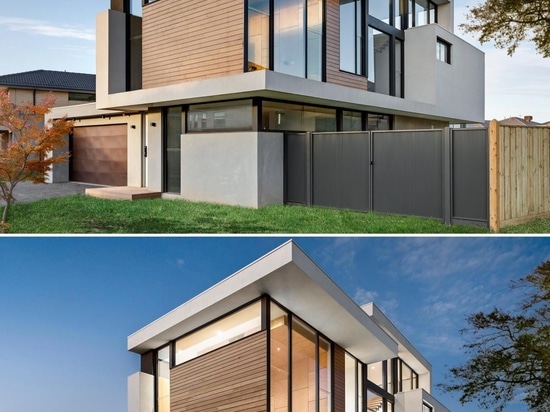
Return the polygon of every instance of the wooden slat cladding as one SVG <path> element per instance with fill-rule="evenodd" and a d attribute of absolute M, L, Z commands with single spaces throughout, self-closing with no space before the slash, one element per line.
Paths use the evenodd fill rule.
<path fill-rule="evenodd" d="M 219 349 L 171 369 L 170 387 L 171 395 L 171 412 L 193 411 L 198 412 L 222 411 L 227 412 L 265 412 L 267 408 L 267 332 L 264 331 Z"/>
<path fill-rule="evenodd" d="M 339 346 L 335 344 L 334 347 L 334 354 L 333 352 L 334 359 L 333 363 L 334 369 L 334 387 L 334 411 L 345 411 L 345 350 Z"/>
<path fill-rule="evenodd" d="M 143 89 L 179 83 L 186 81 L 203 79 L 243 73 L 244 17 L 244 0 L 229 0 L 222 2 L 207 2 L 196 0 L 162 0 L 143 7 Z"/>
<path fill-rule="evenodd" d="M 326 77 L 327 83 L 331 83 L 360 89 L 367 90 L 368 84 L 366 77 L 340 71 L 340 17 L 339 0 L 327 0 L 326 7 L 327 7 L 326 14 Z"/>
<path fill-rule="evenodd" d="M 69 166 L 69 178 L 73 181 L 116 186 L 127 186 L 127 124 L 121 125 L 114 125 L 83 127 L 75 127 L 71 138 L 71 156 Z"/>

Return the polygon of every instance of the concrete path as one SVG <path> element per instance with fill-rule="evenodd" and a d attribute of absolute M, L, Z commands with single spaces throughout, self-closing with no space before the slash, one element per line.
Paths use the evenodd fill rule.
<path fill-rule="evenodd" d="M 14 191 L 14 196 L 18 204 L 19 203 L 25 203 L 47 198 L 62 197 L 78 194 L 85 194 L 85 190 L 88 188 L 99 187 L 97 186 L 71 182 L 67 183 L 35 184 L 28 182 L 21 182 L 16 187 Z M 4 200 L 0 200 L 0 204 L 4 204 Z"/>

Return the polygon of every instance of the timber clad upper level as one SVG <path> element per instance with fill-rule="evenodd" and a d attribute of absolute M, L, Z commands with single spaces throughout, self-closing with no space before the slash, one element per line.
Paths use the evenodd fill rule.
<path fill-rule="evenodd" d="M 143 88 L 150 88 L 180 83 L 185 81 L 211 78 L 243 73 L 244 18 L 243 16 L 244 4 L 243 0 L 227 0 L 223 2 L 206 2 L 199 0 L 163 0 L 143 7 L 143 38 L 142 42 L 143 64 Z"/>
<path fill-rule="evenodd" d="M 370 2 L 331 0 L 307 0 L 302 2 L 229 0 L 222 2 L 205 2 L 198 0 L 159 0 L 144 5 L 142 27 L 142 87 L 146 89 L 192 81 L 241 74 L 249 68 L 269 68 L 280 72 L 356 88 L 403 97 L 403 29 L 413 25 L 452 21 L 451 6 L 442 0 L 391 2 L 387 0 L 374 0 Z M 347 60 L 358 60 L 350 65 L 357 68 L 355 73 L 348 72 L 349 66 L 342 70 L 342 56 Z M 349 4 L 358 3 L 353 16 L 349 15 Z M 341 22 L 344 7 L 348 21 Z M 340 33 L 342 26 L 350 33 Z M 348 44 L 354 37 L 356 44 Z"/>

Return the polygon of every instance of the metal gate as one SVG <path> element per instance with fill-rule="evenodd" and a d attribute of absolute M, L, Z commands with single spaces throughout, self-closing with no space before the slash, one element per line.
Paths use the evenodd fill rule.
<path fill-rule="evenodd" d="M 317 133 L 312 135 L 312 204 L 315 205 L 363 211 L 371 210 L 370 196 L 371 192 L 370 160 L 371 148 L 370 135 L 367 131 L 358 133 Z"/>
<path fill-rule="evenodd" d="M 486 129 L 447 129 L 443 130 L 419 130 L 364 132 L 314 133 L 286 133 L 285 138 L 285 203 L 313 205 L 356 210 L 419 216 L 443 219 L 446 224 L 461 223 L 488 225 L 488 134 Z"/>
<path fill-rule="evenodd" d="M 409 130 L 403 131 L 373 132 L 373 211 L 385 213 L 391 213 L 439 218 L 443 219 L 443 197 L 442 130 Z"/>
<path fill-rule="evenodd" d="M 451 217 L 451 223 L 470 223 L 484 225 L 488 225 L 489 207 L 488 197 L 489 193 L 488 135 L 487 129 L 454 129 L 451 133 L 451 176 L 452 180 Z"/>

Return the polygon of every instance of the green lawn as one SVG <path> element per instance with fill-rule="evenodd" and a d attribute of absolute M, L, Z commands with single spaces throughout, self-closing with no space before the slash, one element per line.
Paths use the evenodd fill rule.
<path fill-rule="evenodd" d="M 163 233 L 168 234 L 259 233 L 312 234 L 425 233 L 449 234 L 454 233 L 489 233 L 488 229 L 470 226 L 446 226 L 438 220 L 394 215 L 386 215 L 319 208 L 276 205 L 255 210 L 247 208 L 162 199 L 131 201 L 106 200 L 80 195 L 63 198 L 47 199 L 31 203 L 15 204 L 10 209 L 8 234 L 40 233 L 44 234 L 77 233 L 99 234 L 120 233 L 136 234 Z M 550 221 L 536 224 L 522 225 L 520 230 L 524 233 L 550 233 Z M 508 233 L 513 233 L 513 228 L 507 228 Z"/>

